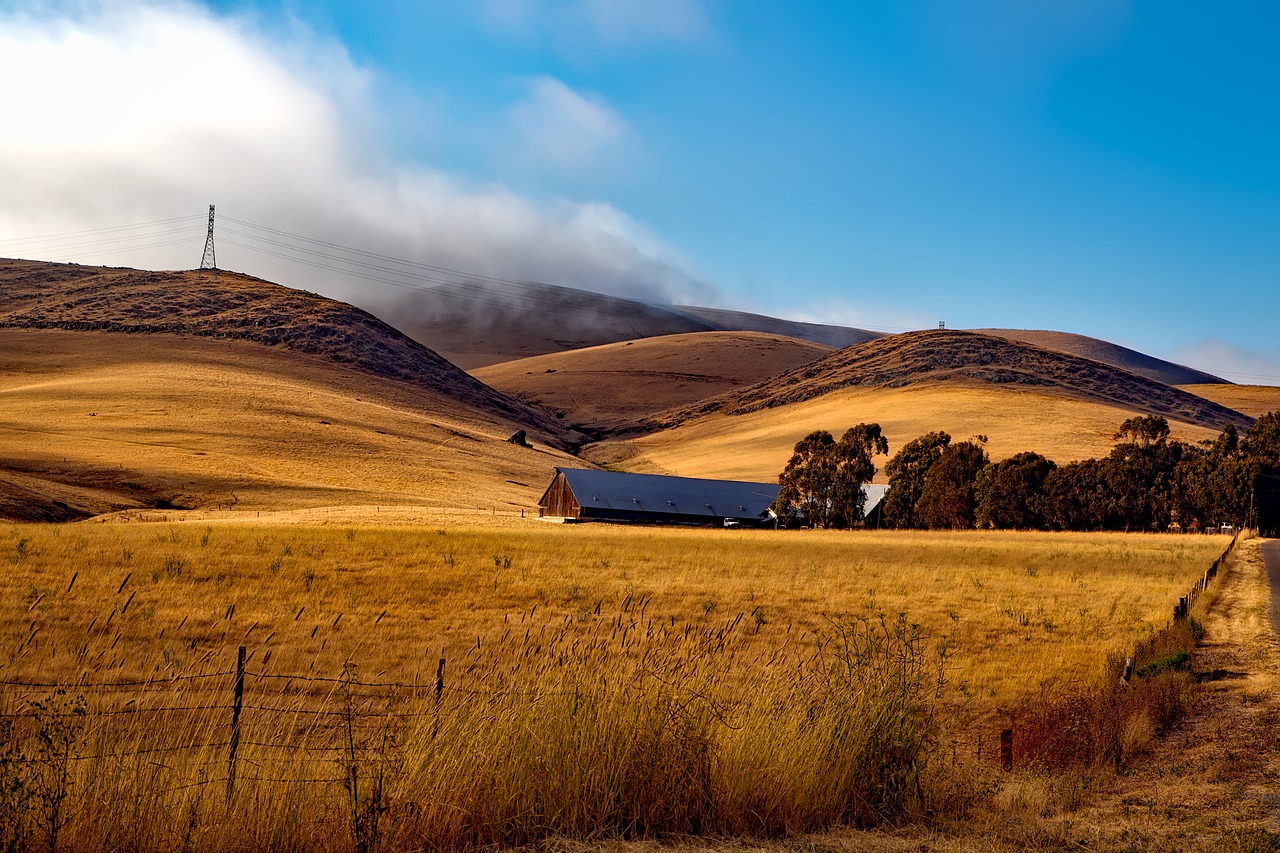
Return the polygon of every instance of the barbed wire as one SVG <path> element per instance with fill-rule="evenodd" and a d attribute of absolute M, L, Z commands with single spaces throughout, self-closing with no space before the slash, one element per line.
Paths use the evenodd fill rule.
<path fill-rule="evenodd" d="M 212 673 L 192 674 L 140 680 L 131 680 L 111 682 L 86 682 L 74 680 L 59 682 L 41 682 L 10 679 L 0 679 L 0 686 L 54 689 L 82 689 L 105 690 L 120 688 L 143 688 L 150 686 L 163 685 L 196 680 L 234 676 L 237 672 L 234 669 Z"/>

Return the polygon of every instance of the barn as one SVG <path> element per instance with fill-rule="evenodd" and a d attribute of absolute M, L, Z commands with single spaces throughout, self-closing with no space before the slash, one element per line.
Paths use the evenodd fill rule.
<path fill-rule="evenodd" d="M 603 521 L 721 525 L 728 519 L 742 525 L 771 524 L 775 517 L 770 507 L 777 498 L 778 484 L 703 479 L 582 469 L 556 468 L 556 474 L 539 502 L 541 517 Z M 863 487 L 867 495 L 865 511 L 869 526 L 875 526 L 886 486 L 869 484 Z"/>
<path fill-rule="evenodd" d="M 590 520 L 719 525 L 730 519 L 744 525 L 772 521 L 770 506 L 776 499 L 780 487 L 776 484 L 714 480 L 582 469 L 556 468 L 556 475 L 538 503 L 542 517 Z"/>

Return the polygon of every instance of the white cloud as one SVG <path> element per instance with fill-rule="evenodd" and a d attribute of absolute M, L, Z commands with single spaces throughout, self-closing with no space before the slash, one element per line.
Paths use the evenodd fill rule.
<path fill-rule="evenodd" d="M 1178 349 L 1173 356 L 1174 361 L 1211 373 L 1239 384 L 1280 385 L 1280 348 L 1268 349 L 1249 349 L 1211 338 Z"/>
<path fill-rule="evenodd" d="M 518 147 L 523 155 L 566 172 L 574 172 L 591 167 L 596 160 L 623 141 L 627 130 L 624 121 L 602 98 L 580 94 L 555 78 L 541 76 L 529 81 L 529 94 L 511 109 L 510 117 L 516 133 Z"/>
<path fill-rule="evenodd" d="M 135 4 L 124 1 L 40 9 L 38 13 L 0 13 L 0 115 L 7 117 L 0 145 L 0 254 L 147 267 L 190 268 L 199 262 L 204 227 L 196 220 L 190 242 L 138 252 L 111 238 L 77 250 L 66 242 L 23 244 L 14 238 L 108 227 L 204 212 L 208 203 L 217 203 L 221 223 L 231 217 L 347 246 L 502 278 L 537 280 L 656 299 L 709 291 L 658 242 L 607 203 L 528 199 L 498 184 L 476 184 L 419 162 L 390 162 L 393 145 L 382 138 L 376 78 L 351 59 L 341 46 L 294 27 L 282 36 L 246 19 L 219 17 L 198 6 L 177 2 Z M 625 133 L 625 123 L 606 104 L 574 92 L 551 78 L 538 78 L 517 117 L 545 156 L 565 161 L 597 155 Z M 233 246 L 248 240 L 219 225 L 218 265 L 368 304 L 383 287 Z"/>

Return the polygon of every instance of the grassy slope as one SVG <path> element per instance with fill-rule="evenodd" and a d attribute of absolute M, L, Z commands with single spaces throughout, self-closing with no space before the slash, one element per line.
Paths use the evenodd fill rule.
<path fill-rule="evenodd" d="M 511 361 L 473 370 L 472 374 L 488 385 L 523 400 L 534 402 L 564 414 L 565 423 L 597 429 L 640 418 L 759 382 L 829 354 L 832 348 L 802 340 L 757 332 L 704 332 L 642 339 Z"/>
<path fill-rule="evenodd" d="M 847 348 L 752 387 L 655 417 L 648 426 L 671 426 L 708 413 L 741 414 L 808 401 L 841 389 L 886 389 L 945 384 L 962 386 L 1022 388 L 1124 408 L 1136 414 L 1161 415 L 1167 419 L 1221 430 L 1228 422 L 1244 428 L 1252 422 L 1248 417 L 1178 389 L 1096 361 L 991 336 L 962 331 L 938 330 L 894 335 Z"/>
<path fill-rule="evenodd" d="M 1002 329 L 977 329 L 973 331 L 1027 343 L 1035 346 L 1080 356 L 1114 366 L 1165 384 L 1176 385 L 1195 383 L 1222 383 L 1221 379 L 1205 372 L 1167 361 L 1106 341 L 1082 335 L 1058 331 Z"/>
<path fill-rule="evenodd" d="M 483 385 L 429 349 L 367 313 L 342 302 L 235 273 L 223 271 L 146 271 L 0 259 L 0 328 L 99 331 L 136 335 L 173 334 L 206 339 L 249 341 L 279 350 L 317 357 L 385 379 L 404 381 L 451 399 L 461 405 L 540 433 L 553 444 L 565 438 L 559 424 L 540 410 L 525 406 Z"/>
<path fill-rule="evenodd" d="M 1114 435 L 1121 423 L 1135 413 L 1128 409 L 1031 390 L 1008 387 L 933 386 L 896 389 L 843 390 L 777 409 L 765 409 L 742 415 L 716 414 L 641 438 L 606 442 L 588 447 L 584 455 L 595 461 L 623 465 L 629 470 L 694 476 L 773 481 L 785 465 L 797 440 L 814 429 L 825 429 L 837 436 L 856 422 L 880 423 L 890 442 L 890 455 L 911 439 L 932 430 L 944 430 L 958 440 L 981 434 L 988 436 L 988 452 L 996 460 L 1024 450 L 1036 450 L 1060 463 L 1106 455 L 1114 445 Z M 1200 441 L 1217 435 L 1215 429 L 1172 423 L 1175 438 Z M 887 460 L 881 456 L 876 462 L 881 469 Z"/>
<path fill-rule="evenodd" d="M 73 515 L 168 502 L 183 506 L 283 509 L 340 504 L 426 504 L 460 507 L 533 505 L 556 465 L 573 459 L 540 443 L 532 450 L 506 443 L 512 424 L 413 382 L 384 379 L 333 362 L 244 342 L 173 336 L 5 329 L 0 334 L 0 501 L 49 511 L 36 517 L 58 517 L 57 500 Z"/>
<path fill-rule="evenodd" d="M 1280 411 L 1280 386 L 1267 386 L 1208 383 L 1210 384 L 1194 384 L 1179 386 L 1183 390 L 1254 417 L 1273 411 Z"/>

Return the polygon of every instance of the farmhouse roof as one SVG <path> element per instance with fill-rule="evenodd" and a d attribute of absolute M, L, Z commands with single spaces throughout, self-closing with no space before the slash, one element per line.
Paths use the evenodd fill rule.
<path fill-rule="evenodd" d="M 779 491 L 778 484 L 703 479 L 582 469 L 556 468 L 557 472 L 564 476 L 583 510 L 656 513 L 667 515 L 693 516 L 705 519 L 740 518 L 760 518 L 766 516 Z"/>

